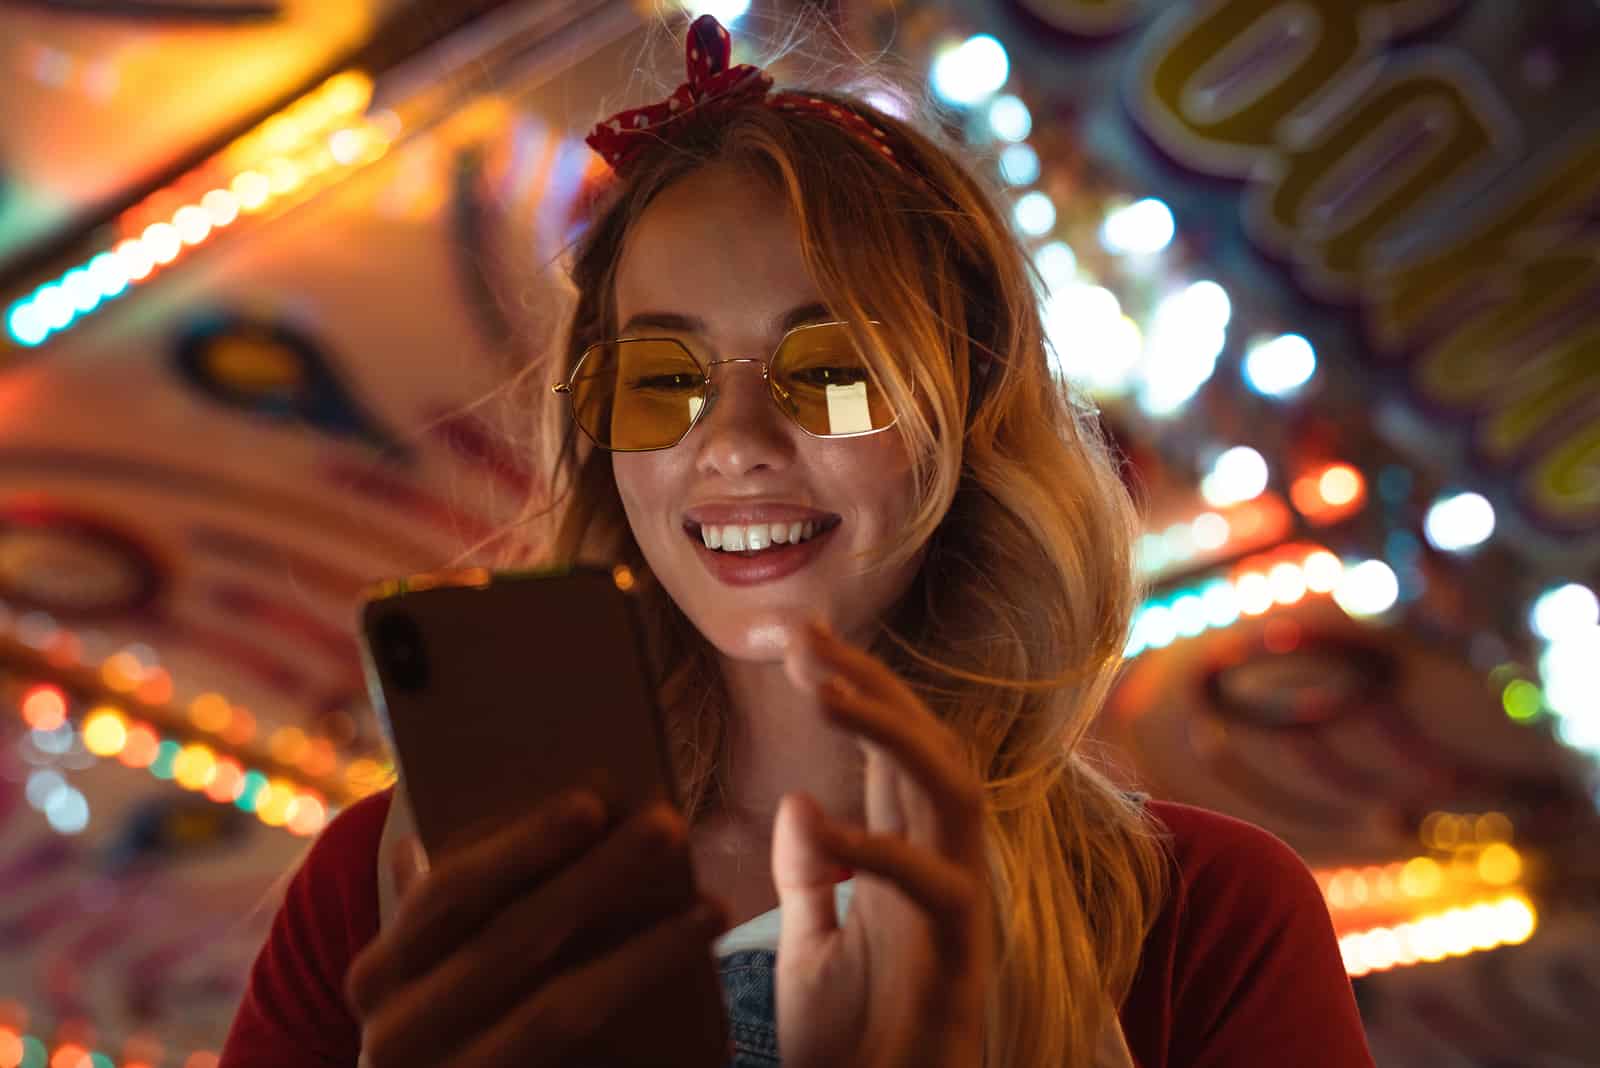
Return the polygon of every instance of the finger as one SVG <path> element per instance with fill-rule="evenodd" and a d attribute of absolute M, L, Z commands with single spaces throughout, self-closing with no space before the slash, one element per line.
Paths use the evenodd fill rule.
<path fill-rule="evenodd" d="M 877 656 L 844 640 L 819 619 L 807 625 L 805 640 L 800 647 L 818 661 L 822 670 L 819 680 L 842 674 L 865 695 L 896 704 L 914 704 L 920 708 L 923 704 L 911 688 Z"/>
<path fill-rule="evenodd" d="M 430 862 L 418 836 L 413 834 L 400 839 L 391 858 L 391 868 L 398 897 L 403 900 L 410 890 L 430 869 Z"/>
<path fill-rule="evenodd" d="M 566 1065 L 583 1054 L 632 1002 L 661 983 L 679 974 L 699 956 L 710 954 L 711 941 L 726 928 L 727 907 L 715 899 L 701 899 L 692 907 L 647 930 L 616 949 L 547 985 L 490 1029 L 456 1057 L 441 1062 L 453 1068 L 481 1068 L 513 1064 L 533 1066 Z"/>
<path fill-rule="evenodd" d="M 508 1011 L 519 997 L 536 988 L 580 952 L 587 956 L 606 951 L 617 940 L 682 907 L 681 897 L 671 909 L 640 910 L 652 883 L 674 886 L 688 885 L 687 826 L 671 805 L 661 804 L 639 811 L 591 853 L 500 912 L 428 973 L 396 990 L 380 1010 L 372 1028 L 386 1046 L 428 1063 L 444 1058 L 458 1040 Z M 679 860 L 682 880 L 662 877 Z"/>
<path fill-rule="evenodd" d="M 928 716 L 923 724 L 897 707 L 866 696 L 849 684 L 830 679 L 818 692 L 830 720 L 886 750 L 932 804 L 951 848 L 960 849 L 966 855 L 977 846 L 981 823 L 981 792 L 973 775 L 955 759 L 940 735 L 946 729 Z"/>
<path fill-rule="evenodd" d="M 528 884 L 540 881 L 589 847 L 604 825 L 604 805 L 590 792 L 576 792 L 552 800 L 529 819 L 461 849 L 424 876 L 418 876 L 403 900 L 392 925 L 356 958 L 346 978 L 345 996 L 360 1017 L 368 1016 L 405 979 L 428 969 Z"/>
<path fill-rule="evenodd" d="M 784 955 L 786 943 L 798 946 L 801 939 L 813 939 L 827 935 L 838 928 L 835 888 L 843 876 L 840 866 L 829 857 L 818 841 L 818 831 L 825 818 L 814 798 L 802 793 L 790 793 L 780 801 L 773 828 L 772 871 L 783 919 L 778 952 Z"/>
<path fill-rule="evenodd" d="M 877 835 L 825 820 L 819 831 L 819 842 L 835 862 L 886 880 L 923 909 L 932 921 L 939 950 L 951 968 L 964 969 L 972 964 L 981 918 L 982 893 L 967 869 L 933 851 L 915 845 L 896 835 Z"/>

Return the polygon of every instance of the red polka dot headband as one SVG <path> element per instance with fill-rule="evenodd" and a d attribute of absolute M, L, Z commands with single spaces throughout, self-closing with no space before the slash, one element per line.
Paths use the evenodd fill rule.
<path fill-rule="evenodd" d="M 782 91 L 771 94 L 772 78 L 756 66 L 745 64 L 730 67 L 731 41 L 728 31 L 711 15 L 702 15 L 691 24 L 686 41 L 687 80 L 662 102 L 623 111 L 596 125 L 585 140 L 619 176 L 625 176 L 646 147 L 670 139 L 675 122 L 690 114 L 705 116 L 746 104 L 758 104 L 783 110 L 808 112 L 825 117 L 877 151 L 894 166 L 905 169 L 890 145 L 888 132 L 847 106 L 802 92 Z"/>

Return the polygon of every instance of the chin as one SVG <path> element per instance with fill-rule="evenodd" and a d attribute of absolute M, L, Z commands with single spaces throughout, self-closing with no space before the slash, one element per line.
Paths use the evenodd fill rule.
<path fill-rule="evenodd" d="M 797 629 L 807 621 L 809 615 L 797 608 L 769 608 L 743 611 L 726 606 L 705 611 L 685 611 L 691 622 L 719 653 L 730 659 L 757 662 L 781 662 Z"/>

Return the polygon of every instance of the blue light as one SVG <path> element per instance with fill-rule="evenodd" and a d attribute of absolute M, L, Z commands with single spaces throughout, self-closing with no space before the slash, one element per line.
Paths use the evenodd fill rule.
<path fill-rule="evenodd" d="M 42 343 L 50 331 L 34 301 L 24 299 L 13 306 L 8 317 L 8 330 L 15 341 L 24 346 L 32 347 Z"/>
<path fill-rule="evenodd" d="M 1000 155 L 999 164 L 1002 177 L 1010 184 L 1016 186 L 1026 186 L 1036 181 L 1040 173 L 1040 164 L 1037 154 L 1033 148 L 1026 144 L 1015 144 L 1007 147 Z"/>
<path fill-rule="evenodd" d="M 938 96 L 948 103 L 960 106 L 970 106 L 982 102 L 1000 89 L 1009 78 L 1009 59 L 1003 44 L 991 34 L 980 34 L 970 38 L 958 46 L 941 52 L 934 63 L 931 78 L 933 87 Z"/>
<path fill-rule="evenodd" d="M 1243 369 L 1248 384 L 1259 394 L 1275 398 L 1289 396 L 1305 385 L 1315 374 L 1317 363 L 1314 349 L 1303 336 L 1296 334 L 1285 334 L 1252 346 L 1245 357 Z"/>
<path fill-rule="evenodd" d="M 1238 621 L 1240 614 L 1237 593 L 1233 584 L 1226 580 L 1219 578 L 1207 583 L 1201 595 L 1210 625 L 1219 628 L 1228 627 Z"/>

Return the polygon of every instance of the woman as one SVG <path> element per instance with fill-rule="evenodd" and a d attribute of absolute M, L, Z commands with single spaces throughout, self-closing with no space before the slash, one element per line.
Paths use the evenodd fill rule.
<path fill-rule="evenodd" d="M 1132 508 L 1094 421 L 1051 378 L 1026 260 L 993 203 L 947 148 L 905 124 L 844 96 L 771 92 L 760 70 L 729 66 L 727 32 L 702 17 L 688 35 L 689 81 L 664 102 L 602 123 L 590 140 L 620 177 L 579 245 L 572 274 L 578 295 L 560 387 L 571 407 L 559 468 L 569 485 L 557 555 L 625 560 L 640 574 L 685 811 L 608 820 L 591 798 L 533 813 L 525 824 L 425 874 L 373 879 L 379 851 L 403 843 L 406 811 L 387 792 L 353 806 L 328 827 L 293 881 L 223 1054 L 223 1067 L 286 1063 L 370 1064 L 585 1064 L 614 1037 L 653 982 L 714 942 L 729 995 L 736 1064 L 801 1066 L 1370 1065 L 1328 916 L 1309 872 L 1276 838 L 1221 816 L 1127 796 L 1094 769 L 1079 746 L 1118 666 L 1134 601 Z M 714 903 L 708 914 L 669 916 L 607 958 L 541 975 L 552 938 L 617 905 L 618 889 L 648 878 L 650 840 L 659 853 L 686 849 Z"/>

